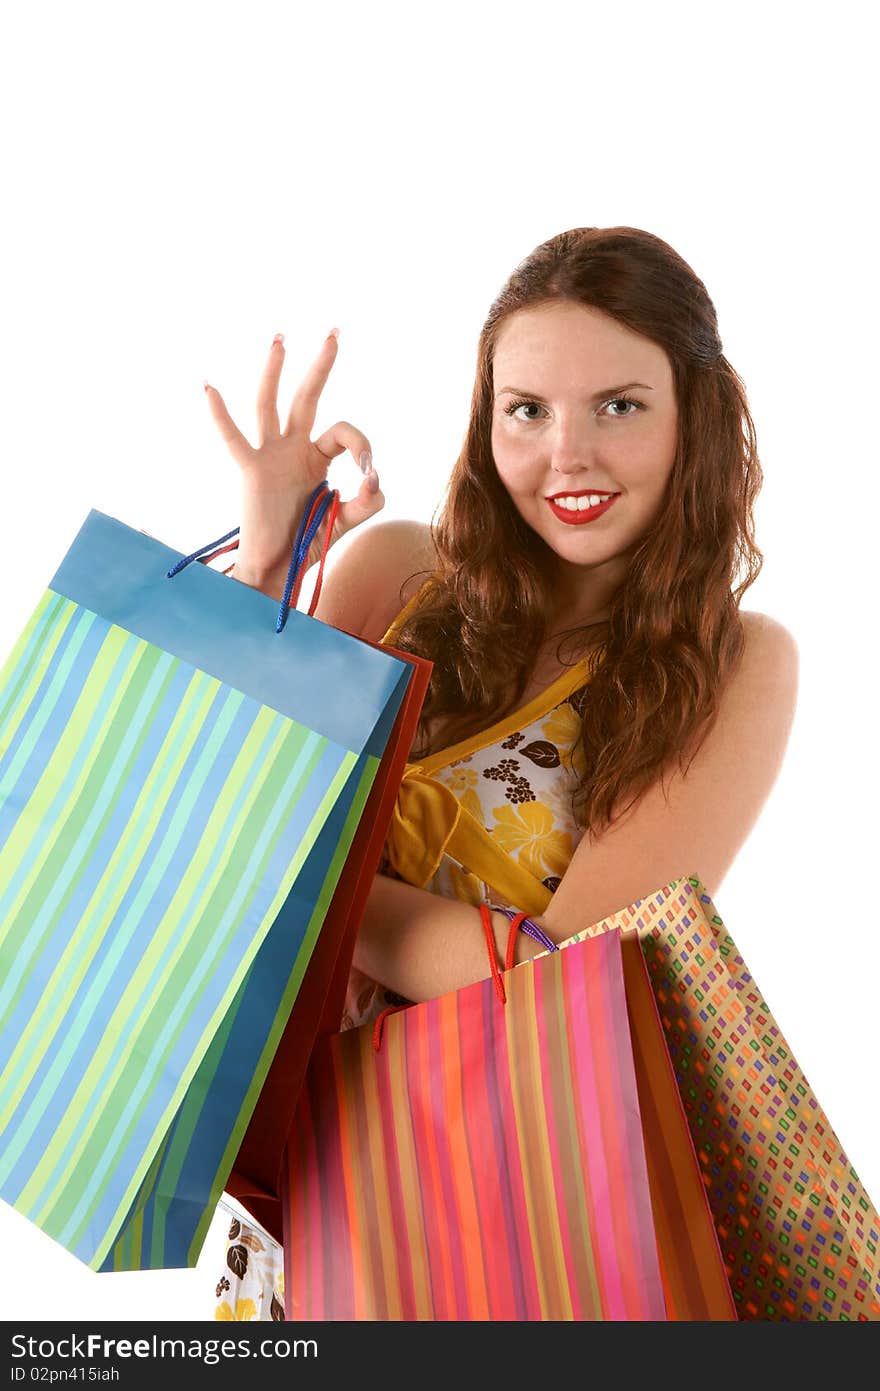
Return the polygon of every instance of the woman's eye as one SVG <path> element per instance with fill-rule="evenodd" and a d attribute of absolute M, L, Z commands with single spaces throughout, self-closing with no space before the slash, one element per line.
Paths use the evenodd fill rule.
<path fill-rule="evenodd" d="M 612 413 L 613 418 L 626 418 L 630 415 L 635 413 L 639 410 L 644 409 L 642 403 L 626 396 L 623 396 L 612 399 L 604 404 L 608 406 L 622 405 L 623 406 L 631 406 L 635 408 L 632 412 L 629 411 L 617 413 L 617 412 Z"/>
<path fill-rule="evenodd" d="M 515 416 L 516 412 L 523 410 L 531 410 L 540 411 L 544 409 L 537 402 L 524 400 L 510 402 L 505 408 L 505 414 L 509 416 Z M 518 418 L 528 421 L 533 421 L 541 418 L 537 415 L 525 415 Z"/>

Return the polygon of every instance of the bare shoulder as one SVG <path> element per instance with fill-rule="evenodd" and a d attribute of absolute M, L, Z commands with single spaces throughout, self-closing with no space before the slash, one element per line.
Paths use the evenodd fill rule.
<path fill-rule="evenodd" d="M 318 619 L 372 641 L 379 641 L 398 613 L 436 568 L 436 555 L 430 525 L 407 519 L 391 519 L 359 527 L 335 545 L 328 558 L 326 574 L 315 615 Z"/>
<path fill-rule="evenodd" d="M 794 636 L 782 623 L 768 615 L 759 612 L 740 610 L 745 636 L 745 645 L 742 664 L 751 671 L 770 671 L 782 676 L 793 677 L 796 683 L 799 663 L 799 649 Z"/>
<path fill-rule="evenodd" d="M 799 675 L 799 650 L 793 634 L 779 621 L 763 613 L 740 610 L 745 639 L 741 658 L 729 679 L 721 701 L 721 723 L 749 731 L 759 724 L 767 731 L 775 729 L 782 746 L 786 743 L 796 707 Z"/>
<path fill-rule="evenodd" d="M 789 630 L 778 620 L 766 614 L 756 611 L 740 609 L 739 614 L 746 631 L 770 637 L 770 640 L 783 644 L 787 643 L 796 647 L 795 639 Z"/>
<path fill-rule="evenodd" d="M 404 606 L 416 594 L 430 574 L 437 569 L 437 556 L 430 525 L 418 521 L 400 519 L 382 523 L 383 534 L 377 538 L 374 547 L 375 582 L 373 586 L 373 600 L 368 619 L 368 630 L 362 634 L 372 641 L 379 641 Z"/>

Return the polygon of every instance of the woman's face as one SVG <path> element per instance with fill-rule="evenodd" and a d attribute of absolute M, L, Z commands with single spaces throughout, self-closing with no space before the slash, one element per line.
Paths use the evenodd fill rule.
<path fill-rule="evenodd" d="M 623 580 L 633 552 L 658 513 L 674 461 L 677 444 L 677 413 L 671 364 L 663 349 L 596 310 L 566 301 L 518 311 L 502 324 L 495 349 L 492 448 L 497 471 L 521 516 L 560 558 L 563 587 L 559 601 L 589 609 L 604 608 Z"/>

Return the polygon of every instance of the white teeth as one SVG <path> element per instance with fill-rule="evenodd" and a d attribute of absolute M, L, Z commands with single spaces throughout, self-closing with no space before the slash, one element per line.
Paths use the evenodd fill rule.
<path fill-rule="evenodd" d="M 556 505 L 570 511 L 581 510 L 586 510 L 608 500 L 607 496 L 592 494 L 580 496 L 576 498 L 570 495 L 554 499 Z"/>

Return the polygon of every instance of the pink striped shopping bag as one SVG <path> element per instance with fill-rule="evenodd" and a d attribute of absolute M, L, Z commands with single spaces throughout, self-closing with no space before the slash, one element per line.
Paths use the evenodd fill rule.
<path fill-rule="evenodd" d="M 606 934 L 506 972 L 504 1004 L 491 979 L 394 1014 L 386 1020 L 377 1052 L 371 1025 L 330 1037 L 315 1049 L 288 1146 L 288 1179 L 285 1218 L 285 1282 L 288 1318 L 311 1320 L 664 1320 L 666 1316 L 629 1023 L 619 934 Z"/>

